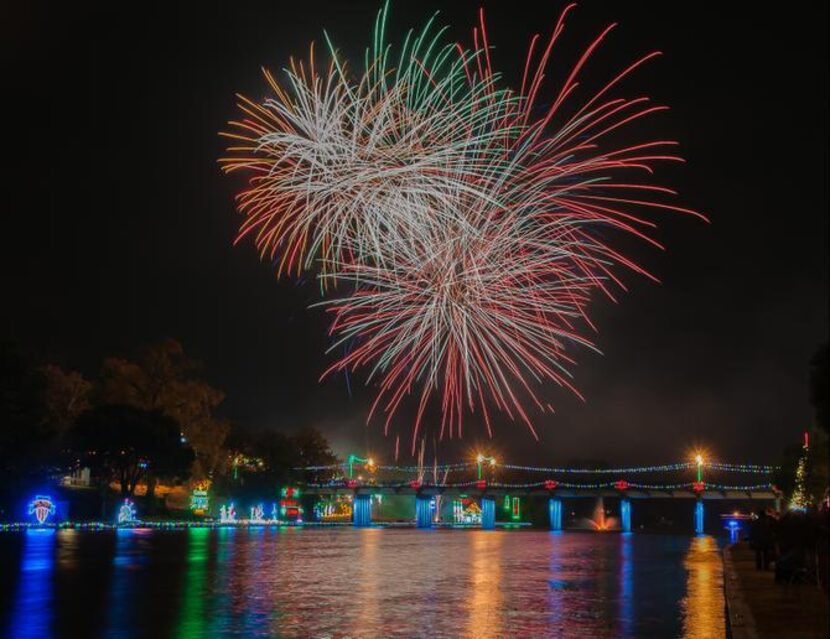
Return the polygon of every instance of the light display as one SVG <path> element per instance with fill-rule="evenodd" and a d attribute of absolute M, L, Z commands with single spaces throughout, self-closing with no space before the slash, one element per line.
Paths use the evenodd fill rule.
<path fill-rule="evenodd" d="M 520 509 L 520 498 L 516 496 L 512 497 L 511 512 L 511 520 L 519 520 L 521 516 Z"/>
<path fill-rule="evenodd" d="M 251 507 L 250 510 L 250 521 L 254 523 L 264 523 L 265 521 L 264 508 L 262 504 L 258 504 Z"/>
<path fill-rule="evenodd" d="M 809 437 L 807 431 L 804 434 L 804 442 L 801 455 L 798 462 L 795 473 L 795 483 L 789 504 L 789 510 L 804 511 L 810 506 L 811 500 L 806 487 L 809 469 Z"/>
<path fill-rule="evenodd" d="M 344 496 L 339 495 L 326 499 L 320 500 L 315 506 L 315 515 L 317 520 L 325 522 L 347 522 L 352 520 L 353 514 L 352 498 L 350 495 Z"/>
<path fill-rule="evenodd" d="M 209 494 L 207 489 L 197 488 L 191 492 L 190 508 L 193 513 L 197 515 L 203 515 L 207 513 L 209 509 Z"/>
<path fill-rule="evenodd" d="M 123 524 L 134 523 L 136 520 L 136 509 L 134 503 L 128 498 L 126 498 L 119 508 L 117 515 L 117 524 Z"/>
<path fill-rule="evenodd" d="M 302 523 L 303 508 L 300 503 L 300 489 L 295 487 L 284 487 L 281 491 L 281 498 L 279 503 L 280 511 L 280 519 L 284 521 L 290 521 L 298 523 Z"/>
<path fill-rule="evenodd" d="M 630 467 L 600 468 L 559 467 L 551 466 L 533 466 L 513 464 L 498 464 L 503 470 L 558 474 L 594 474 L 598 475 L 607 474 L 636 474 L 665 473 L 688 470 L 697 468 L 697 464 L 693 462 L 678 462 L 670 464 L 649 465 Z M 717 471 L 733 473 L 770 475 L 781 469 L 777 465 L 739 464 L 715 462 L 704 462 L 701 466 Z M 462 472 L 478 467 L 478 462 L 461 462 L 433 466 L 439 472 Z M 417 466 L 394 465 L 375 466 L 376 470 L 407 474 L 415 474 L 423 470 Z M 348 468 L 348 464 L 342 463 L 323 466 L 298 467 L 294 470 L 307 471 L 335 470 L 340 469 L 345 472 Z"/>
<path fill-rule="evenodd" d="M 55 505 L 50 496 L 38 495 L 29 503 L 28 512 L 30 515 L 34 515 L 36 520 L 39 525 L 45 524 L 50 516 L 54 515 L 56 511 Z"/>
<path fill-rule="evenodd" d="M 468 526 L 477 525 L 481 525 L 481 508 L 475 500 L 465 496 L 461 496 L 460 498 L 453 501 L 453 520 L 454 524 Z"/>
<path fill-rule="evenodd" d="M 236 523 L 237 517 L 235 506 L 233 502 L 232 502 L 226 506 L 222 505 L 220 508 L 220 523 Z"/>
<path fill-rule="evenodd" d="M 671 482 L 663 483 L 629 482 L 625 480 L 598 482 L 569 482 L 549 480 L 532 482 L 517 482 L 513 483 L 499 482 L 488 482 L 482 480 L 459 482 L 438 482 L 427 484 L 431 487 L 440 488 L 475 488 L 479 490 L 484 490 L 488 488 L 503 489 L 531 489 L 536 488 L 551 490 L 558 488 L 575 489 L 589 489 L 612 488 L 622 491 L 632 489 L 669 491 L 674 490 L 685 490 L 696 491 L 696 482 Z M 770 482 L 750 484 L 725 484 L 713 482 L 706 482 L 705 487 L 715 490 L 726 491 L 746 491 L 775 490 L 775 486 Z M 325 483 L 314 483 L 309 485 L 318 488 L 337 488 L 343 486 L 355 489 L 359 484 L 350 485 L 339 481 Z M 394 483 L 377 483 L 376 487 L 386 487 L 398 489 L 408 487 L 408 484 Z"/>

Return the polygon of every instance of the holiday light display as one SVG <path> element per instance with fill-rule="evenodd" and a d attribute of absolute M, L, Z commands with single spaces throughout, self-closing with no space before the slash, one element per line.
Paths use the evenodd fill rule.
<path fill-rule="evenodd" d="M 521 518 L 520 507 L 520 497 L 514 496 L 512 498 L 511 519 L 515 520 L 519 520 Z"/>
<path fill-rule="evenodd" d="M 134 523 L 137 519 L 137 512 L 134 503 L 128 498 L 126 498 L 119 508 L 117 515 L 117 524 L 125 524 Z"/>
<path fill-rule="evenodd" d="M 232 501 L 228 506 L 222 505 L 220 508 L 220 522 L 226 524 L 231 523 L 235 523 L 237 520 L 237 516 L 235 507 Z"/>
<path fill-rule="evenodd" d="M 280 520 L 293 521 L 298 523 L 302 523 L 303 508 L 299 502 L 300 490 L 295 487 L 284 487 L 281 491 L 281 498 L 279 503 L 280 507 Z"/>
<path fill-rule="evenodd" d="M 481 508 L 475 500 L 465 496 L 461 496 L 453 502 L 453 523 L 457 525 L 468 526 L 481 525 Z"/>
<path fill-rule="evenodd" d="M 219 159 L 225 172 L 245 171 L 251 179 L 236 201 L 244 218 L 236 242 L 251 238 L 279 275 L 317 272 L 332 320 L 333 350 L 343 348 L 343 356 L 322 374 L 363 369 L 378 392 L 369 414 L 386 413 L 385 433 L 405 398 L 411 395 L 417 407 L 411 438 L 413 452 L 429 404 L 435 402 L 439 410 L 438 437 L 462 435 L 464 413 L 477 413 L 489 434 L 494 410 L 521 421 L 536 435 L 529 408 L 544 413 L 554 410 L 537 388 L 545 379 L 582 397 L 572 382 L 573 345 L 596 350 L 591 340 L 590 302 L 598 292 L 613 299 L 624 288 L 620 270 L 656 279 L 612 245 L 623 234 L 656 246 L 654 213 L 701 214 L 668 202 L 675 192 L 650 180 L 658 163 L 683 161 L 672 151 L 676 141 L 617 137 L 621 130 L 666 108 L 641 97 L 620 97 L 621 81 L 660 53 L 645 54 L 591 93 L 579 73 L 616 24 L 601 31 L 558 86 L 543 94 L 553 51 L 573 4 L 562 11 L 545 46 L 531 40 L 520 85 L 510 88 L 493 68 L 483 11 L 470 46 L 445 41 L 445 31 L 432 32 L 431 20 L 420 33 L 411 32 L 397 50 L 385 40 L 388 5 L 381 10 L 362 73 L 354 76 L 329 39 L 322 55 L 312 47 L 308 64 L 292 60 L 283 83 L 265 71 L 271 94 L 262 104 L 240 97 L 241 119 L 230 123 L 228 155 Z"/>
<path fill-rule="evenodd" d="M 533 466 L 503 463 L 498 466 L 504 470 L 558 474 L 638 474 L 674 472 L 692 469 L 697 467 L 696 462 L 678 462 L 673 464 L 650 465 L 631 467 L 598 468 L 576 467 Z M 701 466 L 720 472 L 769 475 L 781 468 L 777 466 L 752 464 L 738 464 L 714 462 L 705 462 Z M 438 472 L 464 472 L 477 467 L 477 461 L 434 465 L 434 469 Z M 396 465 L 377 465 L 377 470 L 389 472 L 410 473 L 416 473 L 421 470 L 419 466 Z M 348 466 L 344 463 L 321 466 L 298 467 L 294 470 L 310 471 L 341 470 L 345 472 Z"/>
<path fill-rule="evenodd" d="M 250 521 L 254 523 L 265 523 L 265 516 L 264 507 L 261 503 L 251 507 L 250 510 Z"/>
<path fill-rule="evenodd" d="M 806 484 L 808 476 L 809 465 L 809 434 L 805 432 L 801 455 L 798 462 L 795 473 L 795 484 L 789 504 L 789 510 L 804 511 L 810 506 L 811 500 L 807 490 Z"/>
<path fill-rule="evenodd" d="M 45 524 L 50 516 L 54 515 L 56 511 L 55 505 L 50 496 L 38 495 L 29 503 L 28 512 L 30 515 L 34 515 L 36 520 L 39 525 Z"/>
<path fill-rule="evenodd" d="M 191 492 L 190 508 L 193 513 L 197 515 L 203 515 L 208 512 L 210 503 L 208 490 L 205 488 L 196 488 Z"/>

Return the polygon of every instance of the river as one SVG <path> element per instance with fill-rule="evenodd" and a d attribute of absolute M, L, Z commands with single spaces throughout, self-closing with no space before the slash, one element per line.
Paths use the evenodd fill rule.
<path fill-rule="evenodd" d="M 720 546 L 713 537 L 578 532 L 382 529 L 199 529 L 183 530 L 33 531 L 0 534 L 0 634 L 7 637 L 436 637 L 712 638 L 726 636 Z"/>

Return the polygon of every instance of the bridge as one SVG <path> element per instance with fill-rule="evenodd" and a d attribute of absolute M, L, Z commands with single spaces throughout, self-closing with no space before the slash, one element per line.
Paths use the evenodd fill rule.
<path fill-rule="evenodd" d="M 780 511 L 781 494 L 770 481 L 775 466 L 705 462 L 699 454 L 693 462 L 622 468 L 583 468 L 524 466 L 509 464 L 498 464 L 494 458 L 481 455 L 473 462 L 425 466 L 377 466 L 372 459 L 350 455 L 346 463 L 297 469 L 313 474 L 329 474 L 329 480 L 307 483 L 306 494 L 349 498 L 352 502 L 352 524 L 358 528 L 372 525 L 372 498 L 376 495 L 409 495 L 415 498 L 415 525 L 419 528 L 434 527 L 433 503 L 436 496 L 475 499 L 480 503 L 482 529 L 495 529 L 496 501 L 508 497 L 548 499 L 549 522 L 551 530 L 562 530 L 565 500 L 592 498 L 617 498 L 620 505 L 620 527 L 623 532 L 631 532 L 632 503 L 642 500 L 657 499 L 687 500 L 694 505 L 691 516 L 696 534 L 703 533 L 704 503 L 713 500 L 761 501 L 773 504 Z M 762 481 L 735 483 L 723 479 L 737 474 L 743 477 L 752 476 Z M 450 475 L 461 476 L 455 481 L 446 481 Z M 646 481 L 636 480 L 643 476 L 653 478 Z M 657 482 L 655 476 L 669 479 Z"/>

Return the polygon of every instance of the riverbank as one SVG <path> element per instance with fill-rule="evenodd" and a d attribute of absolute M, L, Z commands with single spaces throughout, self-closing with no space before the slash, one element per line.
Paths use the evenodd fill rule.
<path fill-rule="evenodd" d="M 827 600 L 817 586 L 808 584 L 775 584 L 774 579 L 774 570 L 756 571 L 754 553 L 745 541 L 724 548 L 724 579 L 729 621 L 732 639 L 773 639 L 795 637 L 802 639 L 825 639 L 830 636 Z"/>

